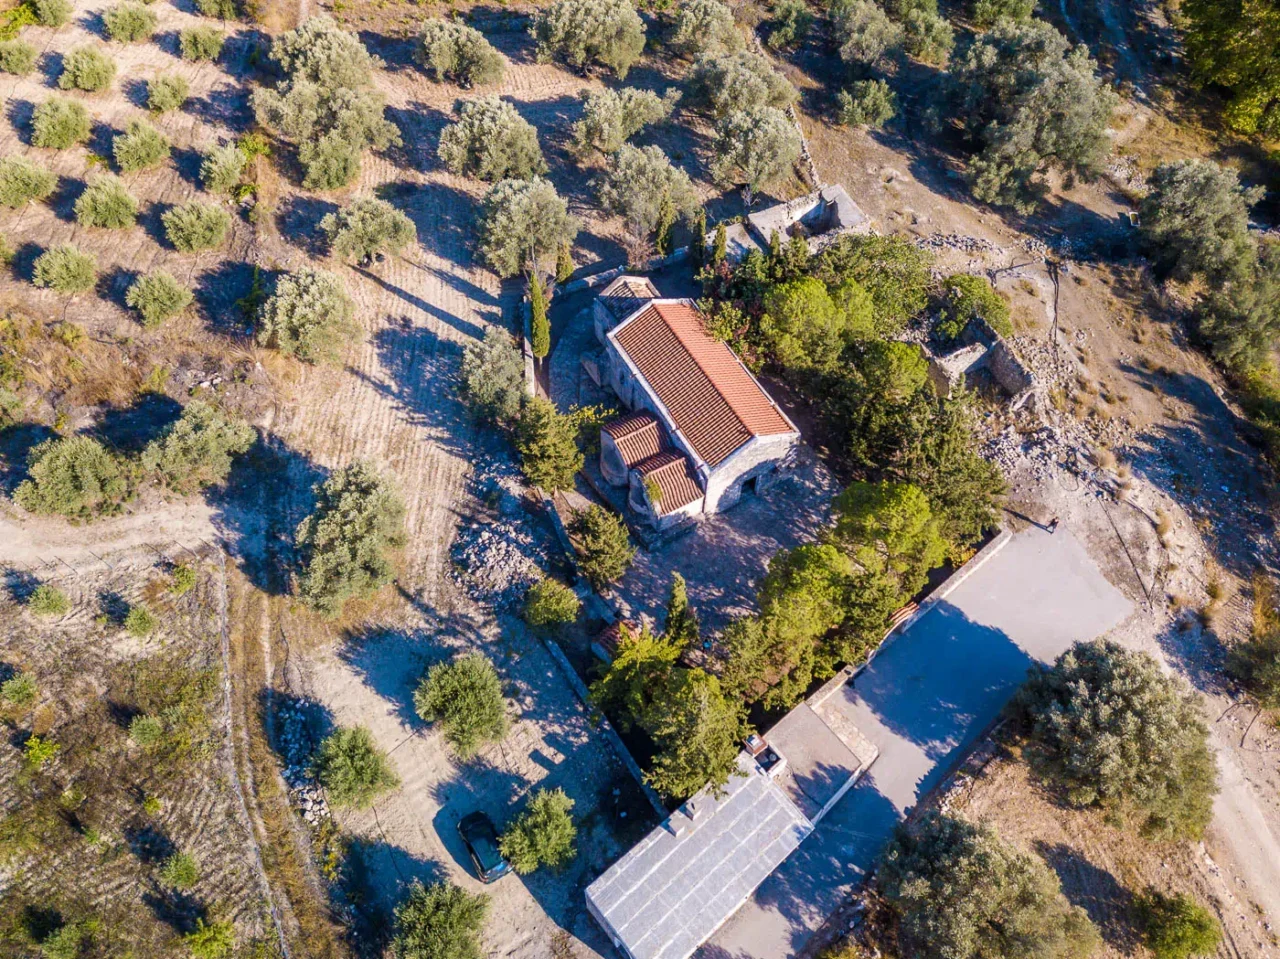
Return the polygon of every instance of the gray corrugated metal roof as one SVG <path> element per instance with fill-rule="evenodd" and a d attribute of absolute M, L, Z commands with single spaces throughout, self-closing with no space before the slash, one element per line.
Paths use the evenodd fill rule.
<path fill-rule="evenodd" d="M 744 752 L 737 761 L 744 775 L 732 778 L 719 801 L 703 792 L 690 801 L 701 810 L 692 823 L 682 810 L 676 812 L 588 887 L 585 895 L 594 913 L 634 959 L 685 959 L 738 909 L 751 893 L 810 833 L 814 827 L 780 787 Z M 670 827 L 686 826 L 679 837 Z"/>

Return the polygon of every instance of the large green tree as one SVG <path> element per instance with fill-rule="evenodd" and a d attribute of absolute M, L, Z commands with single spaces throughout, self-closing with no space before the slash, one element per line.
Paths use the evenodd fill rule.
<path fill-rule="evenodd" d="M 521 456 L 522 469 L 529 481 L 544 490 L 555 491 L 573 489 L 575 475 L 584 467 L 584 455 L 575 442 L 578 428 L 573 417 L 560 414 L 553 403 L 544 397 L 537 396 L 528 400 L 521 414 L 517 434 L 517 446 Z"/>
<path fill-rule="evenodd" d="M 486 954 L 479 938 L 488 912 L 489 901 L 487 896 L 468 892 L 447 882 L 441 882 L 426 886 L 416 880 L 395 910 L 394 933 L 390 948 L 393 959 L 484 959 Z"/>
<path fill-rule="evenodd" d="M 449 662 L 432 665 L 414 692 L 415 709 L 422 719 L 440 724 L 445 736 L 462 758 L 471 758 L 484 743 L 500 741 L 506 734 L 510 726 L 500 679 L 490 660 L 478 651 L 459 656 Z"/>
<path fill-rule="evenodd" d="M 684 799 L 708 785 L 715 791 L 722 789 L 737 769 L 737 757 L 747 730 L 741 705 L 725 696 L 716 677 L 700 669 L 676 669 L 662 697 L 653 704 L 646 717 L 646 727 L 660 748 L 645 779 L 659 792 L 674 799 Z"/>
<path fill-rule="evenodd" d="M 925 493 L 912 484 L 885 482 L 854 482 L 833 503 L 835 519 L 833 537 L 864 568 L 883 572 L 898 579 L 901 601 L 907 600 L 924 586 L 929 571 L 940 564 L 946 553 L 946 545 Z"/>
<path fill-rule="evenodd" d="M 1228 124 L 1243 133 L 1260 133 L 1269 137 L 1280 137 L 1280 6 L 1271 0 L 1185 0 L 1178 9 L 1185 24 L 1184 43 L 1193 74 L 1200 82 L 1224 87 L 1232 97 L 1225 114 Z"/>

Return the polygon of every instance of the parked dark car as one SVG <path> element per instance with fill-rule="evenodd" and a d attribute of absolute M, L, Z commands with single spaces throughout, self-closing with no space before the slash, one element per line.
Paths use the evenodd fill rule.
<path fill-rule="evenodd" d="M 476 811 L 459 820 L 458 828 L 475 868 L 478 878 L 485 883 L 490 883 L 511 872 L 512 867 L 502 856 L 499 850 L 497 832 L 491 820 L 482 812 Z"/>

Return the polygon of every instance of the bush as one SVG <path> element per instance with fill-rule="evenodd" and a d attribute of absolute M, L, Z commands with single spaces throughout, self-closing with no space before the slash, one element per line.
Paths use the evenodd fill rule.
<path fill-rule="evenodd" d="M 215 147 L 206 154 L 202 162 L 200 173 L 202 183 L 205 189 L 213 193 L 230 194 L 239 185 L 249 159 L 234 143 Z"/>
<path fill-rule="evenodd" d="M 595 504 L 575 513 L 570 528 L 580 569 L 597 590 L 617 580 L 630 567 L 635 555 L 635 548 L 631 545 L 626 526 L 619 517 Z"/>
<path fill-rule="evenodd" d="M 29 769 L 38 770 L 45 768 L 56 757 L 62 746 L 49 738 L 43 738 L 37 735 L 32 735 L 27 738 L 23 748 L 24 763 Z"/>
<path fill-rule="evenodd" d="M 507 733 L 509 722 L 500 680 L 491 662 L 481 652 L 471 652 L 457 657 L 447 663 L 438 663 L 429 669 L 414 692 L 415 711 L 425 721 L 439 723 L 445 737 L 453 746 L 461 758 L 468 759 L 485 743 L 500 741 Z"/>
<path fill-rule="evenodd" d="M 364 726 L 349 728 L 339 728 L 329 735 L 320 746 L 315 765 L 317 779 L 325 789 L 331 802 L 338 807 L 368 808 L 381 794 L 400 786 L 400 780 L 391 767 L 387 754 L 377 745 L 371 732 Z"/>
<path fill-rule="evenodd" d="M 407 245 L 417 241 L 416 227 L 406 215 L 384 200 L 362 196 L 337 212 L 326 215 L 320 222 L 319 227 L 328 237 L 331 252 L 349 262 L 371 262 L 377 254 L 385 253 L 396 254 Z"/>
<path fill-rule="evenodd" d="M 589 91 L 584 102 L 583 116 L 573 125 L 572 132 L 574 148 L 581 152 L 594 149 L 606 154 L 613 154 L 631 137 L 646 127 L 669 116 L 675 104 L 674 96 L 659 97 L 655 92 L 635 88 L 607 89 Z"/>
<path fill-rule="evenodd" d="M 252 426 L 238 418 L 230 416 L 215 406 L 201 401 L 193 401 L 187 405 L 179 419 L 170 425 L 144 449 L 141 458 L 142 468 L 155 475 L 166 485 L 182 493 L 188 493 L 224 481 L 229 474 L 232 466 L 232 457 L 247 452 L 257 437 Z"/>
<path fill-rule="evenodd" d="M 338 616 L 349 598 L 367 596 L 392 581 L 393 567 L 388 552 L 404 544 L 404 506 L 396 491 L 369 464 L 358 461 L 334 473 L 316 488 L 317 502 L 314 512 L 298 526 L 295 539 L 303 562 L 296 592 L 309 606 L 330 618 Z"/>
<path fill-rule="evenodd" d="M 0 72 L 18 76 L 27 76 L 35 67 L 38 52 L 34 46 L 19 39 L 0 41 Z"/>
<path fill-rule="evenodd" d="M 417 62 L 432 71 L 437 81 L 453 80 L 465 89 L 475 86 L 500 82 L 505 74 L 506 60 L 479 31 L 456 20 L 430 19 L 423 24 L 415 54 Z"/>
<path fill-rule="evenodd" d="M 179 564 L 172 570 L 169 592 L 173 595 L 179 597 L 185 595 L 195 588 L 198 581 L 198 575 L 195 569 L 185 564 Z"/>
<path fill-rule="evenodd" d="M 510 335 L 496 325 L 486 331 L 483 341 L 474 341 L 465 348 L 462 364 L 462 394 L 464 402 L 479 421 L 500 425 L 507 425 L 514 422 L 519 412 L 523 394 L 523 362 L 520 350 L 515 345 Z"/>
<path fill-rule="evenodd" d="M 190 61 L 216 61 L 220 55 L 226 38 L 220 29 L 210 26 L 197 26 L 180 30 L 180 47 L 182 59 Z"/>
<path fill-rule="evenodd" d="M 743 48 L 746 44 L 745 38 L 736 25 L 732 9 L 718 0 L 687 0 L 678 7 L 670 42 L 676 51 L 688 56 L 696 56 L 705 52 L 720 53 L 733 53 Z"/>
<path fill-rule="evenodd" d="M 156 14 L 142 4 L 127 0 L 107 9 L 103 15 L 103 21 L 106 32 L 110 39 L 123 42 L 135 42 L 149 38 L 154 32 L 158 22 Z"/>
<path fill-rule="evenodd" d="M 517 434 L 517 448 L 521 455 L 521 467 L 527 479 L 534 485 L 553 492 L 573 488 L 575 475 L 584 466 L 584 457 L 576 442 L 578 427 L 573 418 L 559 413 L 553 403 L 544 397 L 535 396 L 528 401 L 521 412 Z"/>
<path fill-rule="evenodd" d="M 167 858 L 163 863 L 160 870 L 160 881 L 167 886 L 182 891 L 187 890 L 195 886 L 199 879 L 199 870 L 198 863 L 190 853 L 176 852 Z"/>
<path fill-rule="evenodd" d="M 34 703 L 38 694 L 38 687 L 33 677 L 25 673 L 20 673 L 12 676 L 0 683 L 0 699 L 12 706 L 23 708 L 27 707 Z"/>
<path fill-rule="evenodd" d="M 121 229 L 135 226 L 138 214 L 138 205 L 118 177 L 111 175 L 102 175 L 92 179 L 85 190 L 77 200 L 74 207 L 77 222 L 82 226 L 112 229 Z"/>
<path fill-rule="evenodd" d="M 32 144 L 38 147 L 54 149 L 65 149 L 88 140 L 90 133 L 90 120 L 87 110 L 80 103 L 60 97 L 54 96 L 37 105 L 33 113 L 33 127 Z"/>
<path fill-rule="evenodd" d="M 864 80 L 854 82 L 849 89 L 838 94 L 838 119 L 842 125 L 866 128 L 880 129 L 896 115 L 898 99 L 884 80 Z"/>
<path fill-rule="evenodd" d="M 972 319 L 983 319 L 1001 337 L 1011 337 L 1013 333 L 1008 303 L 991 285 L 984 277 L 966 274 L 955 274 L 942 281 L 942 308 L 936 330 L 944 339 L 953 340 L 959 337 Z"/>
<path fill-rule="evenodd" d="M 523 614 L 525 621 L 535 627 L 549 626 L 570 623 L 576 620 L 582 604 L 572 589 L 550 578 L 545 578 L 531 585 L 525 595 Z"/>
<path fill-rule="evenodd" d="M 72 50 L 63 57 L 62 71 L 58 79 L 58 86 L 63 90 L 76 89 L 89 92 L 97 92 L 107 89 L 115 79 L 116 66 L 113 60 L 98 48 L 83 46 Z"/>
<path fill-rule="evenodd" d="M 258 341 L 307 362 L 339 362 L 343 348 L 360 332 L 354 320 L 355 306 L 346 293 L 341 280 L 334 274 L 304 266 L 296 272 L 284 274 L 277 279 L 273 292 L 258 311 Z"/>
<path fill-rule="evenodd" d="M 867 70 L 879 68 L 903 46 L 904 28 L 892 20 L 875 0 L 845 0 L 832 7 L 833 34 L 840 45 L 840 58 L 856 69 Z"/>
<path fill-rule="evenodd" d="M 1264 709 L 1280 709 L 1280 633 L 1273 632 L 1255 637 L 1248 641 L 1231 648 L 1228 655 L 1227 670 Z"/>
<path fill-rule="evenodd" d="M 218 921 L 208 923 L 202 918 L 197 918 L 195 928 L 181 937 L 195 959 L 225 959 L 233 953 L 235 946 L 235 935 L 234 928 L 230 922 Z"/>
<path fill-rule="evenodd" d="M 1146 944 L 1156 959 L 1190 959 L 1195 956 L 1210 956 L 1216 953 L 1222 937 L 1222 929 L 1216 918 L 1205 908 L 1190 897 L 1182 894 L 1164 895 L 1153 889 L 1136 899 L 1136 908 Z"/>
<path fill-rule="evenodd" d="M 482 894 L 471 894 L 451 884 L 441 882 L 426 886 L 415 880 L 395 911 L 394 936 L 391 945 L 391 955 L 396 959 L 483 959 L 485 954 L 481 946 L 480 937 L 488 907 L 488 898 Z"/>
<path fill-rule="evenodd" d="M 31 512 L 58 514 L 72 518 L 89 518 L 116 505 L 127 493 L 127 482 L 120 462 L 95 440 L 80 435 L 47 441 L 36 446 L 29 455 L 28 468 L 30 478 L 19 485 L 13 496 L 18 505 Z"/>
<path fill-rule="evenodd" d="M 51 195 L 57 183 L 57 176 L 51 171 L 23 156 L 6 156 L 0 160 L 0 204 L 12 208 L 22 207 L 29 202 L 42 200 Z"/>
<path fill-rule="evenodd" d="M 568 206 L 548 180 L 539 177 L 528 180 L 503 180 L 491 188 L 484 198 L 478 228 L 480 254 L 501 277 L 510 277 L 529 269 L 544 272 L 565 244 L 571 244 L 579 231 L 579 221 L 568 214 Z"/>
<path fill-rule="evenodd" d="M 1213 795 L 1217 792 L 1216 769 L 1196 702 L 1176 677 L 1166 676 L 1151 655 L 1128 651 L 1111 641 L 1075 644 L 1050 667 L 1035 665 L 1011 706 L 1014 714 L 1027 727 L 1041 773 L 1064 790 L 1066 800 L 1077 806 L 1130 804 L 1147 813 L 1146 831 L 1183 838 L 1201 835 L 1211 816 Z"/>
<path fill-rule="evenodd" d="M 783 109 L 798 100 L 798 92 L 792 84 L 776 71 L 764 56 L 753 51 L 741 51 L 734 54 L 705 55 L 695 62 L 688 81 L 687 101 L 689 106 L 702 109 L 718 119 L 733 113 L 769 107 Z"/>
<path fill-rule="evenodd" d="M 64 245 L 50 249 L 35 259 L 33 269 L 33 282 L 36 287 L 48 288 L 60 293 L 73 294 L 85 292 L 92 288 L 97 281 L 96 260 L 92 255 L 82 253 L 72 245 Z"/>
<path fill-rule="evenodd" d="M 113 154 L 117 165 L 122 172 L 129 173 L 153 167 L 167 159 L 170 153 L 170 145 L 167 139 L 151 124 L 135 119 L 129 123 L 124 134 L 116 136 L 113 141 Z"/>
<path fill-rule="evenodd" d="M 921 61 L 936 66 L 945 66 L 954 47 L 954 32 L 949 22 L 937 13 L 935 2 L 932 10 L 916 8 L 909 11 L 903 21 L 904 28 L 903 45 L 907 53 Z"/>
<path fill-rule="evenodd" d="M 164 271 L 157 271 L 136 279 L 126 293 L 125 301 L 128 306 L 138 311 L 143 326 L 149 328 L 155 327 L 185 310 L 193 302 L 193 294 L 170 274 Z"/>
<path fill-rule="evenodd" d="M 189 86 L 186 80 L 180 76 L 169 74 L 161 74 L 148 81 L 148 109 L 154 113 L 161 114 L 180 109 L 189 96 Z"/>
<path fill-rule="evenodd" d="M 1042 860 L 1007 846 L 989 826 L 977 826 L 956 817 L 929 812 L 915 825 L 902 824 L 884 854 L 879 874 L 880 887 L 898 919 L 898 936 L 906 954 L 926 959 L 979 956 L 989 959 L 1086 959 L 1101 940 L 1082 908 L 1070 905 L 1062 894 L 1058 879 Z"/>
<path fill-rule="evenodd" d="M 163 721 L 157 716 L 145 714 L 139 714 L 132 719 L 129 726 L 129 737 L 138 746 L 145 749 L 149 749 L 158 745 L 163 741 L 165 732 Z"/>
<path fill-rule="evenodd" d="M 64 25 L 69 22 L 73 9 L 72 3 L 68 0 L 32 0 L 31 4 L 38 22 L 43 26 L 56 28 Z"/>
<path fill-rule="evenodd" d="M 800 156 L 801 142 L 797 130 L 785 113 L 770 106 L 748 111 L 731 113 L 717 124 L 711 166 L 712 177 L 719 183 L 726 186 L 738 184 L 743 186 L 746 205 L 750 206 L 757 190 L 786 176 Z"/>
<path fill-rule="evenodd" d="M 46 584 L 42 584 L 35 589 L 28 600 L 27 607 L 30 611 L 38 615 L 44 615 L 59 616 L 64 615 L 70 610 L 70 601 L 63 591 L 53 586 Z"/>
<path fill-rule="evenodd" d="M 1033 15 L 1037 0 L 973 0 L 971 16 L 974 24 L 982 28 L 989 28 L 1004 20 L 1019 22 L 1029 21 Z"/>
<path fill-rule="evenodd" d="M 789 49 L 802 42 L 812 26 L 814 18 L 804 0 L 777 0 L 774 6 L 773 26 L 767 37 L 767 45 L 776 50 Z"/>
<path fill-rule="evenodd" d="M 196 8 L 203 15 L 207 17 L 225 20 L 236 20 L 241 14 L 239 0 L 196 0 Z"/>
<path fill-rule="evenodd" d="M 124 621 L 124 628 L 132 636 L 139 638 L 145 637 L 151 634 L 158 624 L 158 620 L 144 604 L 137 604 L 130 607 Z"/>
<path fill-rule="evenodd" d="M 1280 94 L 1273 81 L 1280 58 L 1280 46 L 1277 42 L 1274 11 L 1270 6 L 1228 2 L 1224 0 L 1189 0 L 1179 9 L 1179 23 L 1192 75 L 1197 84 L 1224 88 L 1231 95 L 1222 117 L 1232 129 L 1247 136 L 1258 134 L 1271 140 L 1280 135 Z"/>
<path fill-rule="evenodd" d="M 659 146 L 640 148 L 624 144 L 614 155 L 608 170 L 596 184 L 601 207 L 606 211 L 622 216 L 628 229 L 634 236 L 643 238 L 657 232 L 660 239 L 669 232 L 678 216 L 691 226 L 701 208 L 699 196 L 688 174 L 672 165 Z"/>
<path fill-rule="evenodd" d="M 579 71 L 585 71 L 590 64 L 598 63 L 612 71 L 621 80 L 625 78 L 630 68 L 643 52 L 645 41 L 645 27 L 630 0 L 557 0 L 551 6 L 544 8 L 536 15 L 530 31 L 537 41 L 537 56 L 542 63 L 561 58 Z"/>
<path fill-rule="evenodd" d="M 465 103 L 461 109 L 459 119 L 445 128 L 440 135 L 438 153 L 442 162 L 455 174 L 473 176 L 490 182 L 508 178 L 524 179 L 546 172 L 547 166 L 538 143 L 536 129 L 521 117 L 513 105 L 496 97 L 487 97 Z"/>
<path fill-rule="evenodd" d="M 181 252 L 192 253 L 216 248 L 222 245 L 231 226 L 231 215 L 222 207 L 193 200 L 168 210 L 161 217 L 167 239 L 174 248 Z"/>
<path fill-rule="evenodd" d="M 575 843 L 577 830 L 570 813 L 575 803 L 560 789 L 548 790 L 541 787 L 531 793 L 521 814 L 501 835 L 499 846 L 502 856 L 509 861 L 517 874 L 527 874 L 544 865 L 556 868 L 571 860 L 576 853 Z"/>

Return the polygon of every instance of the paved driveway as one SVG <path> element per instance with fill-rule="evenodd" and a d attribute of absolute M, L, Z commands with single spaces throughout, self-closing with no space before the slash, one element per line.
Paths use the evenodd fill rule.
<path fill-rule="evenodd" d="M 902 634 L 882 649 L 871 665 L 826 702 L 844 713 L 881 751 L 870 771 L 819 824 L 817 829 L 701 951 L 709 959 L 782 959 L 796 954 L 821 922 L 846 898 L 852 886 L 872 867 L 898 820 L 932 787 L 996 716 L 1035 660 L 1050 661 L 1077 640 L 1094 638 L 1120 623 L 1130 612 L 1130 602 L 1104 579 L 1077 541 L 1064 526 L 1053 535 L 1034 529 L 1018 534 Z"/>

